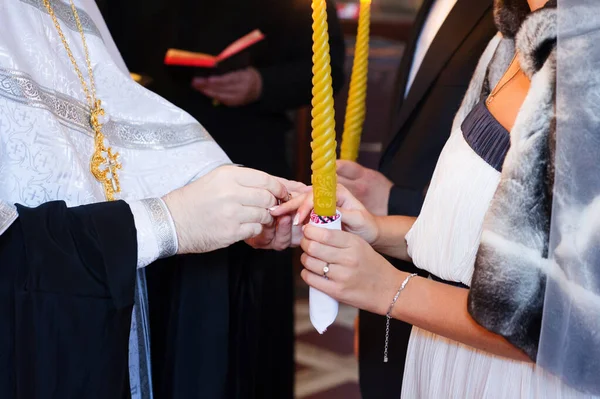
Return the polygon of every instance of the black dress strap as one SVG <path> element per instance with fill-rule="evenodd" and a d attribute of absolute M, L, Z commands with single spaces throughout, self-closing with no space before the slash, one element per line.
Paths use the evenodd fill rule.
<path fill-rule="evenodd" d="M 510 134 L 494 117 L 487 108 L 484 101 L 480 101 L 467 116 L 463 122 L 461 127 L 465 140 L 476 153 L 492 167 L 501 172 L 504 161 L 510 146 Z"/>

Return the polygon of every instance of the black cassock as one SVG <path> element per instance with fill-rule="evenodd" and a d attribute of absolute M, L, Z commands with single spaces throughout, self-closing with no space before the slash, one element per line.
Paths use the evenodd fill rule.
<path fill-rule="evenodd" d="M 98 3 L 114 39 L 130 70 L 153 79 L 148 87 L 183 109 L 199 120 L 234 162 L 280 176 L 290 176 L 290 170 L 286 156 L 286 135 L 292 127 L 287 111 L 310 104 L 312 82 L 312 24 L 310 0 L 129 0 L 125 1 L 103 0 Z M 155 388 L 170 398 L 193 381 L 201 381 L 200 374 L 207 371 L 190 365 L 195 361 L 214 363 L 216 368 L 227 367 L 226 397 L 239 399 L 284 399 L 293 397 L 293 279 L 290 253 L 256 251 L 241 243 L 227 250 L 229 270 L 197 271 L 196 258 L 185 258 L 182 267 L 153 267 L 148 269 Z M 227 45 L 255 29 L 260 29 L 267 38 L 250 49 L 250 64 L 260 72 L 263 80 L 263 94 L 257 103 L 235 108 L 214 105 L 212 100 L 191 89 L 192 74 L 162 65 L 167 48 L 176 48 L 218 55 Z M 224 347 L 220 341 L 198 352 L 190 350 L 181 338 L 193 340 L 194 336 L 187 333 L 188 325 L 201 322 L 196 307 L 205 300 L 203 313 L 210 321 L 228 315 L 228 325 L 205 323 L 203 333 L 229 338 L 229 345 Z M 339 89 L 343 82 L 344 44 L 333 2 L 328 1 L 332 72 L 335 88 Z M 229 287 L 228 299 L 221 296 L 200 298 L 204 289 Z M 162 357 L 167 356 L 183 365 L 181 369 L 175 368 Z M 212 280 L 198 281 L 201 273 L 209 274 Z M 202 398 L 222 398 L 215 392 Z M 172 326 L 172 316 L 178 320 L 177 328 Z M 178 371 L 164 374 L 162 369 Z M 161 331 L 169 324 L 169 332 Z"/>
<path fill-rule="evenodd" d="M 129 397 L 128 349 L 137 259 L 136 231 L 129 206 L 123 202 L 105 203 L 69 209 L 61 202 L 52 202 L 35 209 L 19 208 L 20 217 L 0 238 L 0 397 L 8 399 L 84 398 L 97 399 Z"/>
<path fill-rule="evenodd" d="M 128 350 L 137 261 L 137 241 L 135 225 L 129 206 L 123 201 L 67 208 L 63 202 L 51 202 L 34 209 L 19 207 L 19 217 L 0 238 L 0 399 L 61 399 L 65 398 L 114 399 L 130 397 L 128 361 Z M 221 250 L 210 254 L 178 257 L 156 262 L 147 267 L 158 277 L 168 269 L 168 277 L 155 287 L 155 295 L 162 295 L 160 306 L 156 306 L 152 333 L 156 338 L 164 337 L 156 351 L 160 356 L 159 369 L 155 371 L 155 398 L 221 398 L 226 396 L 228 329 L 227 259 Z"/>

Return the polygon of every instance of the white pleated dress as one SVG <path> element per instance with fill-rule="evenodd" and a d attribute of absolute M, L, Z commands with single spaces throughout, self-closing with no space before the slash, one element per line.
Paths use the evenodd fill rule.
<path fill-rule="evenodd" d="M 421 214 L 406 238 L 410 255 L 417 266 L 444 280 L 470 285 L 485 215 L 500 180 L 500 168 L 510 142 L 510 136 L 493 118 L 483 103 L 479 103 L 469 114 L 460 126 L 455 126 L 437 164 Z M 498 398 L 507 399 L 530 398 L 580 398 L 586 396 L 567 387 L 555 377 L 529 363 L 514 361 L 485 353 L 413 326 L 409 345 L 403 381 L 402 399 L 439 399 L 448 398 L 465 399 Z"/>

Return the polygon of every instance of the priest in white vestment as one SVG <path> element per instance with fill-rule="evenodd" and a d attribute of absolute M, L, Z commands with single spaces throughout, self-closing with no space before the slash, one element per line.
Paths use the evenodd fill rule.
<path fill-rule="evenodd" d="M 186 113 L 133 82 L 92 0 L 0 0 L 0 315 L 0 398 L 222 397 L 226 391 L 227 339 L 227 304 L 219 294 L 226 290 L 226 261 L 214 251 L 241 240 L 267 238 L 263 246 L 285 246 L 289 238 L 290 223 L 276 232 L 268 209 L 287 197 L 290 184 L 260 172 L 234 166 L 204 128 Z M 179 281 L 165 281 L 165 294 L 177 296 L 162 348 L 151 354 L 148 302 L 144 268 L 180 267 Z M 204 286 L 189 286 L 189 273 Z M 210 253 L 205 257 L 176 255 Z"/>

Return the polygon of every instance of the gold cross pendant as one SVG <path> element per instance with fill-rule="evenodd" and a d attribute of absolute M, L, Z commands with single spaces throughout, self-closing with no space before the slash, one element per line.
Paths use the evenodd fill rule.
<path fill-rule="evenodd" d="M 118 160 L 119 153 L 113 153 L 111 147 L 106 147 L 105 142 L 105 138 L 101 130 L 102 124 L 99 118 L 104 115 L 104 111 L 101 107 L 101 103 L 98 99 L 94 108 L 91 112 L 90 122 L 95 133 L 95 141 L 94 152 L 91 159 L 90 168 L 91 172 L 96 179 L 102 184 L 107 201 L 111 201 L 115 200 L 115 195 L 121 191 L 119 178 L 117 172 L 122 166 Z"/>

